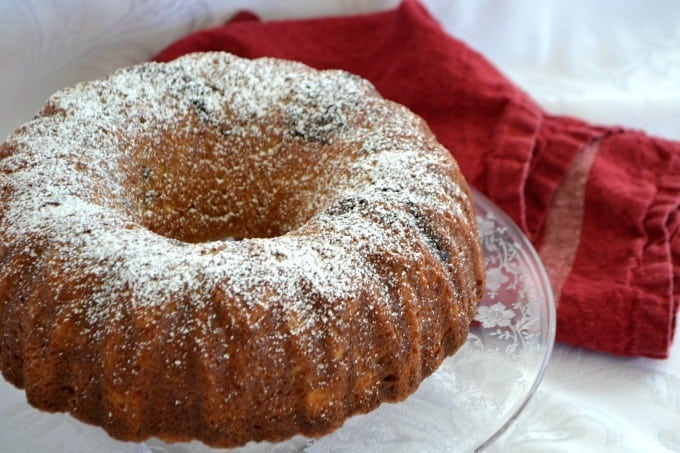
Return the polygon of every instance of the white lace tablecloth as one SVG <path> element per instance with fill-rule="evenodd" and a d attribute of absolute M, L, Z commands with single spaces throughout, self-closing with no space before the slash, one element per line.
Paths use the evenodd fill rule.
<path fill-rule="evenodd" d="M 680 7 L 674 0 L 638 1 L 553 1 L 427 0 L 426 4 L 451 33 L 482 52 L 550 112 L 569 114 L 603 124 L 621 124 L 680 140 Z M 227 19 L 234 11 L 247 5 L 266 18 L 315 16 L 369 11 L 395 6 L 395 0 L 282 1 L 156 0 L 110 0 L 93 2 L 84 0 L 0 0 L 0 136 L 4 137 L 14 128 L 28 119 L 50 93 L 73 82 L 102 76 L 118 67 L 146 60 L 168 43 L 190 31 L 215 25 Z M 540 389 L 508 432 L 487 449 L 493 452 L 594 451 L 680 451 L 680 344 L 676 343 L 669 360 L 623 359 L 557 345 Z"/>

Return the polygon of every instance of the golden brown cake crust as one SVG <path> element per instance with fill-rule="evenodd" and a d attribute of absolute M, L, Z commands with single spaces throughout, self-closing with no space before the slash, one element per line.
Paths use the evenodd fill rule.
<path fill-rule="evenodd" d="M 69 412 L 83 421 L 101 426 L 115 438 L 138 441 L 154 436 L 170 441 L 200 440 L 212 446 L 233 447 L 254 440 L 281 440 L 296 434 L 321 435 L 339 427 L 348 416 L 373 409 L 382 402 L 404 399 L 447 357 L 463 344 L 483 286 L 483 264 L 468 189 L 455 163 L 421 119 L 403 107 L 381 98 L 368 82 L 342 71 L 316 71 L 298 63 L 269 59 L 246 60 L 224 53 L 191 54 L 168 64 L 148 63 L 120 70 L 107 78 L 64 89 L 51 97 L 35 119 L 15 132 L 0 148 L 0 368 L 6 380 L 25 390 L 29 403 L 43 410 Z M 243 240 L 216 241 L 229 235 Z"/>

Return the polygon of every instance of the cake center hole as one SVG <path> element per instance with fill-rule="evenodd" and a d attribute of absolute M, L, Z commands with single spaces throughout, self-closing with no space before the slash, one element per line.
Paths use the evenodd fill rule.
<path fill-rule="evenodd" d="M 278 236 L 294 229 L 306 221 L 321 207 L 329 191 L 325 186 L 333 169 L 318 156 L 328 154 L 320 149 L 309 149 L 322 144 L 306 144 L 303 150 L 295 140 L 283 140 L 281 136 L 256 132 L 257 137 L 237 137 L 225 136 L 210 128 L 203 130 L 197 125 L 201 133 L 192 132 L 190 136 L 174 131 L 166 132 L 149 143 L 139 140 L 135 144 L 138 151 L 126 169 L 128 199 L 140 223 L 158 234 L 191 243 L 224 240 L 239 240 L 245 238 Z M 173 150 L 168 152 L 148 152 L 150 147 L 160 150 Z"/>

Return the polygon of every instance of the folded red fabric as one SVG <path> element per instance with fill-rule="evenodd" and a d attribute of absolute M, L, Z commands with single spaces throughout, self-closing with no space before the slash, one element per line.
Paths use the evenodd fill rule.
<path fill-rule="evenodd" d="M 557 340 L 574 345 L 629 356 L 667 357 L 673 334 L 680 293 L 680 144 L 646 136 L 642 132 L 592 126 L 576 119 L 547 115 L 529 96 L 510 82 L 482 56 L 448 35 L 417 1 L 407 0 L 393 11 L 350 17 L 261 22 L 251 13 L 241 13 L 219 28 L 197 32 L 171 45 L 155 58 L 165 62 L 188 52 L 222 50 L 246 57 L 270 56 L 300 61 L 316 68 L 341 68 L 369 79 L 384 96 L 405 105 L 423 117 L 440 140 L 454 154 L 469 182 L 488 196 L 517 222 L 540 252 L 549 274 L 558 300 Z"/>

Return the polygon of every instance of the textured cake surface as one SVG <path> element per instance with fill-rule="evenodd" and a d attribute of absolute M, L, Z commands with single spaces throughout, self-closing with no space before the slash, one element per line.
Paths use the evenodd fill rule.
<path fill-rule="evenodd" d="M 224 53 L 192 54 L 166 64 L 148 63 L 119 70 L 108 77 L 56 92 L 34 119 L 12 134 L 0 149 L 0 368 L 5 379 L 26 391 L 29 403 L 46 411 L 66 411 L 81 420 L 101 426 L 115 438 L 140 441 L 152 435 L 170 441 L 197 439 L 214 446 L 237 446 L 252 440 L 281 440 L 295 434 L 320 435 L 339 427 L 347 417 L 408 396 L 443 360 L 463 344 L 483 286 L 483 266 L 469 192 L 454 160 L 433 136 L 423 121 L 404 107 L 381 98 L 369 83 L 343 71 L 316 71 L 301 64 L 273 59 L 246 60 Z"/>

